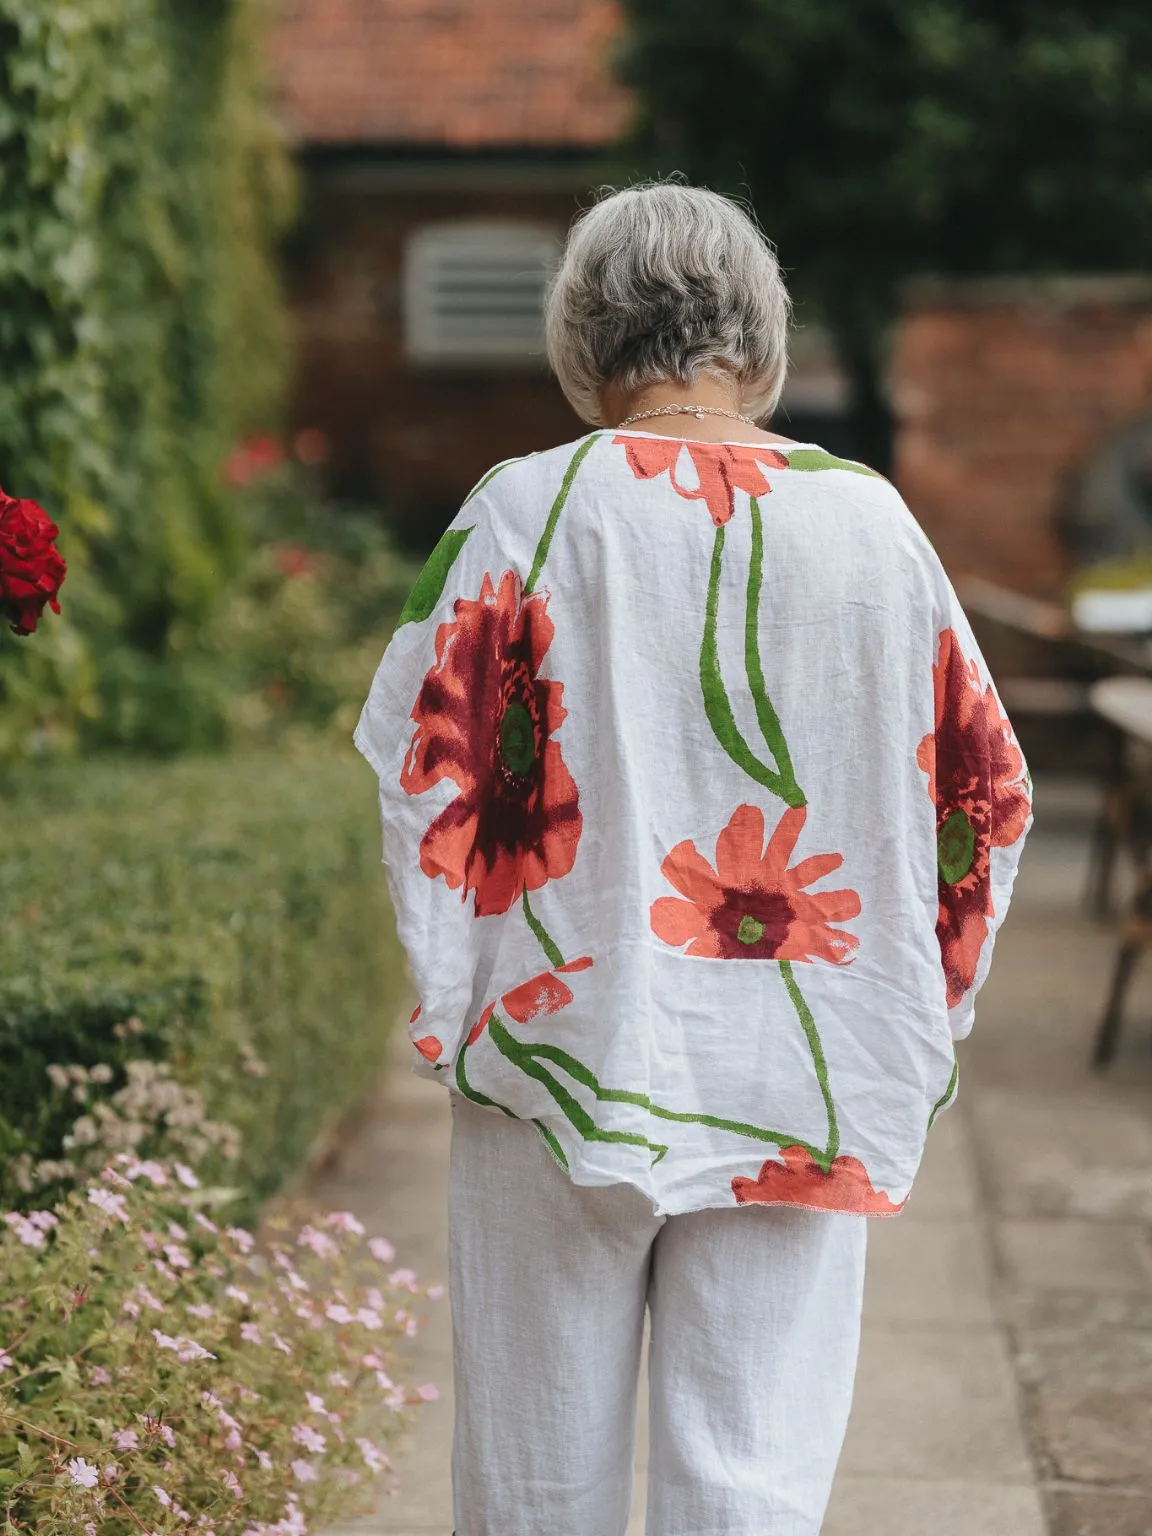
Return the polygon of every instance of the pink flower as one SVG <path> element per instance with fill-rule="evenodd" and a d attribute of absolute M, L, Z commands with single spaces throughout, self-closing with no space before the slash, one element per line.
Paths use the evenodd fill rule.
<path fill-rule="evenodd" d="M 218 1234 L 220 1229 L 217 1225 L 201 1212 L 196 1212 L 194 1218 L 197 1225 L 206 1230 L 214 1234 Z"/>
<path fill-rule="evenodd" d="M 326 1406 L 323 1398 L 311 1392 L 306 1392 L 306 1400 L 311 1411 L 322 1414 L 327 1412 Z"/>
<path fill-rule="evenodd" d="M 0 1373 L 12 1366 L 14 1362 L 12 1356 L 6 1351 L 0 1348 Z"/>
<path fill-rule="evenodd" d="M 186 1229 L 178 1223 L 173 1221 L 169 1223 L 168 1228 L 169 1236 L 178 1242 L 182 1242 L 186 1241 L 188 1234 Z"/>
<path fill-rule="evenodd" d="M 382 1391 L 390 1391 L 394 1389 L 395 1385 L 389 1375 L 383 1370 L 376 1371 L 376 1378 L 377 1384 Z"/>
<path fill-rule="evenodd" d="M 291 1348 L 278 1333 L 273 1333 L 272 1336 L 273 1345 L 288 1357 L 292 1354 Z"/>
<path fill-rule="evenodd" d="M 165 1186 L 168 1182 L 168 1177 L 166 1171 L 159 1163 L 149 1160 L 140 1160 L 132 1159 L 124 1165 L 124 1174 L 127 1179 L 134 1181 L 140 1178 L 145 1178 L 157 1186 Z"/>
<path fill-rule="evenodd" d="M 155 1339 L 160 1348 L 175 1351 L 179 1350 L 181 1341 L 176 1337 L 168 1335 L 153 1327 L 152 1332 Z"/>
<path fill-rule="evenodd" d="M 338 1371 L 329 1372 L 327 1379 L 331 1386 L 342 1389 L 347 1389 L 349 1386 L 349 1381 L 345 1373 Z"/>
<path fill-rule="evenodd" d="M 264 1342 L 257 1324 L 250 1322 L 245 1322 L 240 1325 L 240 1334 L 243 1341 L 259 1346 Z"/>
<path fill-rule="evenodd" d="M 98 1366 L 93 1366 L 90 1371 L 90 1381 L 93 1386 L 107 1386 L 111 1384 L 112 1379 L 110 1374 L 104 1367 Z"/>
<path fill-rule="evenodd" d="M 185 1363 L 196 1360 L 214 1360 L 218 1357 L 190 1338 L 181 1338 L 178 1355 L 178 1359 Z"/>
<path fill-rule="evenodd" d="M 251 1233 L 230 1225 L 226 1230 L 226 1234 L 232 1241 L 242 1254 L 249 1254 L 254 1246 L 255 1241 Z"/>
<path fill-rule="evenodd" d="M 377 1331 L 383 1327 L 383 1320 L 379 1313 L 373 1309 L 361 1307 L 356 1314 L 356 1320 L 360 1322 L 362 1326 L 371 1331 Z"/>
<path fill-rule="evenodd" d="M 173 1163 L 173 1169 L 180 1183 L 191 1190 L 199 1187 L 199 1180 L 191 1169 L 186 1165 L 178 1161 Z"/>
<path fill-rule="evenodd" d="M 189 1314 L 201 1320 L 206 1320 L 211 1318 L 215 1315 L 214 1308 L 206 1304 L 188 1304 L 185 1309 Z"/>
<path fill-rule="evenodd" d="M 367 1247 L 372 1256 L 383 1264 L 391 1263 L 395 1258 L 396 1254 L 393 1245 L 383 1237 L 374 1237 L 369 1240 Z"/>
<path fill-rule="evenodd" d="M 152 1491 L 160 1503 L 166 1508 L 172 1508 L 172 1501 L 170 1495 L 161 1487 L 157 1485 L 152 1485 Z"/>
<path fill-rule="evenodd" d="M 291 1461 L 291 1469 L 296 1479 L 302 1483 L 318 1480 L 318 1475 L 313 1465 L 309 1462 L 301 1459 Z"/>
<path fill-rule="evenodd" d="M 235 1473 L 229 1470 L 225 1470 L 222 1475 L 222 1480 L 225 1486 L 228 1487 L 235 1499 L 239 1500 L 243 1498 L 243 1490 L 238 1478 Z"/>
<path fill-rule="evenodd" d="M 226 1289 L 225 1293 L 229 1298 L 238 1302 L 243 1305 L 249 1305 L 249 1296 L 247 1292 L 236 1286 L 230 1284 Z"/>
<path fill-rule="evenodd" d="M 330 1320 L 339 1324 L 348 1324 L 355 1320 L 354 1315 L 347 1306 L 340 1303 L 329 1303 L 325 1309 L 325 1314 Z"/>
<path fill-rule="evenodd" d="M 267 1471 L 271 1471 L 274 1465 L 271 1458 L 268 1453 L 261 1449 L 257 1449 L 255 1453 L 259 1464 L 262 1470 Z"/>
<path fill-rule="evenodd" d="M 119 1474 L 119 1468 L 114 1464 L 107 1464 L 102 1470 L 102 1479 L 106 1484 L 110 1484 L 115 1481 Z"/>
<path fill-rule="evenodd" d="M 127 1223 L 129 1219 L 126 1212 L 126 1202 L 123 1195 L 113 1193 L 97 1186 L 89 1186 L 88 1195 L 89 1202 L 97 1207 L 107 1216 Z"/>
<path fill-rule="evenodd" d="M 174 1243 L 164 1245 L 163 1251 L 173 1269 L 191 1268 L 191 1258 L 185 1249 Z"/>
<path fill-rule="evenodd" d="M 29 1220 L 18 1213 L 6 1213 L 4 1220 L 15 1232 L 18 1239 L 22 1244 L 31 1247 L 38 1247 L 43 1245 L 45 1241 L 45 1234 Z"/>
<path fill-rule="evenodd" d="M 387 1457 L 381 1452 L 375 1444 L 365 1437 L 358 1437 L 355 1442 L 368 1469 L 374 1473 L 378 1473 L 390 1464 Z"/>
<path fill-rule="evenodd" d="M 326 1449 L 326 1441 L 324 1436 L 319 1433 L 309 1425 L 300 1423 L 294 1426 L 292 1430 L 292 1439 L 310 1453 L 315 1454 L 322 1454 Z"/>
<path fill-rule="evenodd" d="M 28 1213 L 27 1219 L 33 1226 L 46 1233 L 59 1224 L 57 1216 L 50 1211 L 39 1210 Z"/>
<path fill-rule="evenodd" d="M 437 1387 L 432 1384 L 427 1384 L 420 1386 L 417 1390 L 417 1395 L 419 1399 L 425 1402 L 433 1402 L 438 1400 L 440 1395 Z"/>
<path fill-rule="evenodd" d="M 418 1289 L 415 1274 L 411 1269 L 404 1268 L 395 1270 L 389 1277 L 389 1283 L 394 1287 L 402 1287 L 414 1292 Z"/>
<path fill-rule="evenodd" d="M 122 1451 L 129 1451 L 137 1449 L 139 1444 L 139 1438 L 135 1429 L 127 1428 L 116 1432 L 111 1436 L 111 1443 L 114 1449 Z"/>
<path fill-rule="evenodd" d="M 309 1248 L 318 1258 L 333 1258 L 337 1256 L 339 1250 L 333 1240 L 310 1225 L 306 1225 L 300 1232 L 297 1239 L 298 1244 Z"/>
<path fill-rule="evenodd" d="M 344 1211 L 329 1213 L 325 1218 L 326 1225 L 332 1226 L 344 1232 L 358 1237 L 364 1235 L 365 1229 L 362 1223 L 351 1213 Z"/>
<path fill-rule="evenodd" d="M 81 1457 L 69 1459 L 66 1466 L 72 1485 L 85 1488 L 91 1488 L 95 1487 L 99 1479 L 98 1469 Z"/>
<path fill-rule="evenodd" d="M 444 1285 L 438 1283 L 429 1287 L 426 1293 L 428 1299 L 434 1301 L 441 1299 L 445 1294 L 445 1289 Z"/>
<path fill-rule="evenodd" d="M 138 1419 L 148 1436 L 161 1439 L 170 1448 L 175 1448 L 175 1437 L 170 1427 L 161 1420 L 148 1415 L 138 1415 Z"/>

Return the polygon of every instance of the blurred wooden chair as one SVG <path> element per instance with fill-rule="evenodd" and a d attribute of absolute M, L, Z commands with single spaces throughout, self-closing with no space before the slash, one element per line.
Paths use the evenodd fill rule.
<path fill-rule="evenodd" d="M 1118 847 L 1127 846 L 1136 870 L 1135 889 L 1121 935 L 1109 995 L 1096 1037 L 1092 1064 L 1101 1069 L 1115 1057 L 1123 1021 L 1124 1006 L 1138 961 L 1152 942 L 1152 679 L 1137 677 L 1111 677 L 1094 684 L 1091 690 L 1091 708 L 1114 728 L 1123 743 L 1121 766 L 1112 789 L 1111 806 L 1104 813 L 1112 818 L 1108 829 L 1110 865 L 1102 877 L 1109 886 Z"/>

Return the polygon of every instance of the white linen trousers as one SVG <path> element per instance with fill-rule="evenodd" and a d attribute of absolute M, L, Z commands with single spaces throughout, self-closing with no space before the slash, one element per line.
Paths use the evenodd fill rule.
<path fill-rule="evenodd" d="M 453 1475 L 456 1536 L 625 1536 L 631 1496 L 636 1398 L 645 1310 L 649 1310 L 650 1453 L 647 1536 L 819 1536 L 850 1409 L 859 1341 L 867 1225 L 865 1217 L 782 1206 L 711 1209 L 661 1217 L 633 1186 L 579 1187 L 557 1165 L 532 1125 L 476 1106 L 454 1093 L 450 1193 L 450 1266 L 456 1393 Z"/>

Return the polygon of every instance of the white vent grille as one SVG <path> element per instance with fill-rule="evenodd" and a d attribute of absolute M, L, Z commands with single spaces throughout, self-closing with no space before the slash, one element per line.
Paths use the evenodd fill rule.
<path fill-rule="evenodd" d="M 476 363 L 522 360 L 543 361 L 543 301 L 545 289 L 559 255 L 559 241 L 553 233 L 538 226 L 509 223 L 463 223 L 427 228 L 412 236 L 407 247 L 404 292 L 406 351 L 412 359 L 425 362 Z"/>

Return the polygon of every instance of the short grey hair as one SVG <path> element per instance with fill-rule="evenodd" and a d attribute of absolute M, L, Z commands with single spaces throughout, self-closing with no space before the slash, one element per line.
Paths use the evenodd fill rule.
<path fill-rule="evenodd" d="M 609 190 L 574 223 L 545 304 L 547 355 L 570 404 L 585 422 L 602 426 L 602 391 L 612 383 L 630 393 L 659 382 L 693 383 L 702 375 L 729 376 L 742 387 L 742 410 L 758 419 L 768 416 L 779 401 L 786 374 L 790 301 L 773 248 L 752 218 L 736 202 L 710 190 L 674 180 Z"/>

